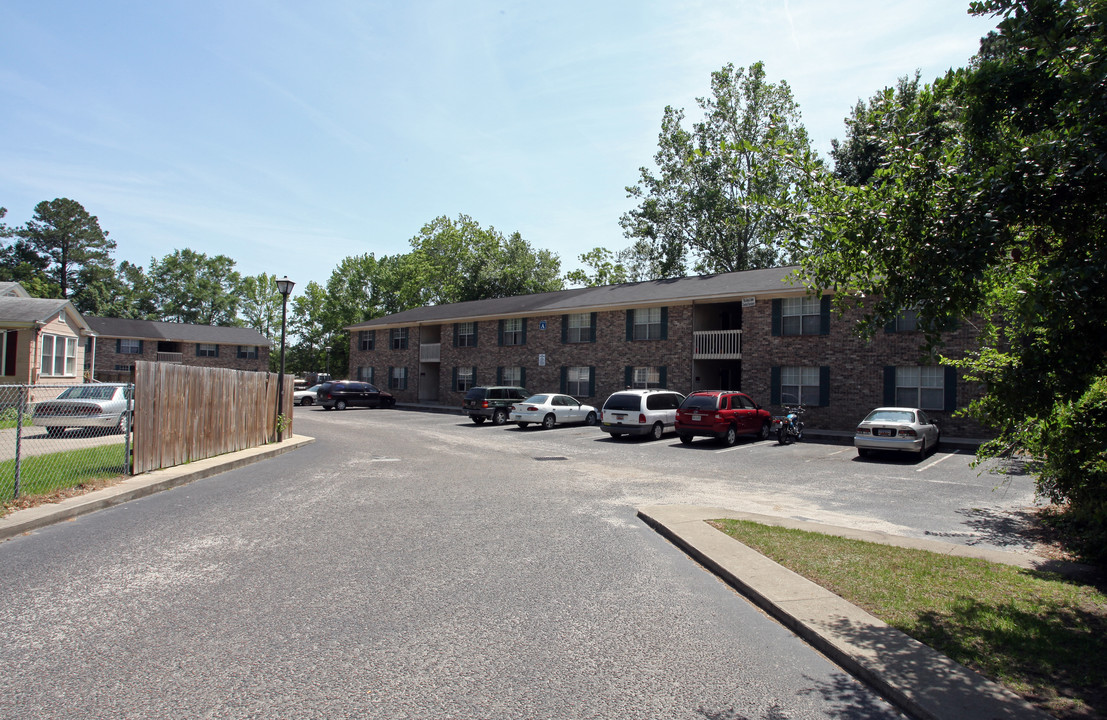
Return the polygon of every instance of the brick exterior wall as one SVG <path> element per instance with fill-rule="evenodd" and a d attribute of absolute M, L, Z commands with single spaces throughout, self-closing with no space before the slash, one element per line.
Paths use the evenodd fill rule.
<path fill-rule="evenodd" d="M 497 385 L 497 367 L 525 367 L 525 386 L 532 392 L 561 392 L 562 367 L 594 367 L 594 393 L 577 397 L 598 407 L 612 393 L 626 387 L 626 366 L 665 367 L 665 387 L 684 393 L 711 386 L 720 363 L 692 360 L 694 313 L 715 309 L 707 303 L 668 305 L 665 339 L 627 341 L 627 310 L 597 311 L 595 343 L 562 343 L 563 314 L 527 316 L 525 345 L 499 346 L 497 320 L 478 321 L 476 347 L 455 347 L 455 323 L 408 328 L 408 348 L 391 350 L 389 328 L 375 330 L 375 349 L 360 350 L 358 330 L 351 332 L 350 373 L 353 379 L 359 367 L 373 368 L 373 383 L 389 388 L 389 367 L 407 367 L 408 388 L 391 390 L 399 402 L 417 402 L 421 397 L 435 397 L 438 404 L 460 407 L 465 392 L 454 390 L 454 368 L 475 368 L 474 385 Z M 869 342 L 862 341 L 852 332 L 861 311 L 852 312 L 841 318 L 831 314 L 828 335 L 773 336 L 772 331 L 772 298 L 758 297 L 754 305 L 741 309 L 742 360 L 722 363 L 733 371 L 729 389 L 741 389 L 776 415 L 784 409 L 773 403 L 773 367 L 790 366 L 829 368 L 829 385 L 826 406 L 808 406 L 805 421 L 810 428 L 852 430 L 868 411 L 885 403 L 884 367 L 938 364 L 922 359 L 922 332 L 879 333 Z M 975 345 L 976 333 L 971 324 L 963 323 L 947 336 L 941 353 L 958 358 Z M 945 412 L 930 412 L 947 436 L 987 436 L 978 425 Z M 421 336 L 440 344 L 441 351 L 437 371 L 420 374 L 419 347 Z M 964 407 L 980 388 L 957 378 L 957 408 Z M 718 304 L 717 309 L 736 308 L 732 302 Z M 420 390 L 420 383 L 433 383 L 433 387 Z M 539 355 L 545 355 L 545 365 L 539 365 Z"/>
<path fill-rule="evenodd" d="M 125 380 L 129 375 L 129 371 L 117 369 L 122 366 L 133 366 L 136 361 L 158 362 L 158 339 L 147 339 L 142 342 L 142 352 L 138 354 L 117 352 L 117 338 L 100 336 L 96 338 L 95 371 L 95 379 L 100 380 Z M 200 367 L 213 367 L 256 372 L 268 371 L 269 354 L 270 348 L 263 346 L 258 347 L 258 355 L 257 359 L 237 358 L 238 345 L 219 345 L 218 357 L 197 357 L 196 343 L 175 343 L 181 350 L 181 364 Z"/>

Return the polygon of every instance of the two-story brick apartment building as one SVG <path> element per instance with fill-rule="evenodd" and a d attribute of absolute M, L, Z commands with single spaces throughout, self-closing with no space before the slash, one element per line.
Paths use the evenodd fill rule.
<path fill-rule="evenodd" d="M 258 372 L 268 370 L 270 342 L 264 335 L 251 328 L 217 326 L 88 316 L 86 320 L 96 334 L 95 353 L 88 353 L 88 358 L 94 358 L 93 378 L 102 381 L 127 381 L 136 361 L 164 362 L 206 367 L 215 367 Z"/>
<path fill-rule="evenodd" d="M 949 414 L 966 404 L 978 389 L 960 379 L 954 371 L 922 357 L 923 338 L 909 314 L 866 343 L 855 335 L 856 314 L 839 318 L 831 312 L 829 296 L 811 297 L 793 279 L 791 267 L 613 285 L 419 308 L 351 325 L 350 374 L 390 389 L 400 402 L 431 402 L 459 406 L 469 386 L 495 384 L 521 385 L 534 392 L 564 392 L 599 407 L 610 393 L 628 387 L 665 387 L 685 393 L 701 389 L 740 389 L 776 413 L 784 402 L 801 402 L 807 406 L 806 422 L 811 428 L 850 429 L 873 407 L 892 404 L 916 406 L 932 411 L 946 433 L 980 435 L 978 426 Z M 956 356 L 975 346 L 976 332 L 964 322 L 945 336 L 944 354 Z"/>

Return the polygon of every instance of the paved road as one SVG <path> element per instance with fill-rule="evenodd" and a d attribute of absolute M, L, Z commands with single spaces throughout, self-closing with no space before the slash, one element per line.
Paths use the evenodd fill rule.
<path fill-rule="evenodd" d="M 1019 481 L 999 494 L 958 455 L 938 456 L 923 463 L 859 461 L 841 446 L 746 444 L 725 451 L 710 443 L 612 441 L 594 428 L 564 428 L 546 432 L 473 425 L 456 416 L 393 411 L 297 412 L 296 430 L 319 440 L 303 450 L 0 543 L 0 681 L 0 718 L 270 717 L 303 718 L 881 718 L 898 716 L 891 708 L 650 531 L 633 514 L 638 504 L 679 502 L 707 504 L 1002 546 L 1018 545 L 1014 519 L 1033 494 Z"/>

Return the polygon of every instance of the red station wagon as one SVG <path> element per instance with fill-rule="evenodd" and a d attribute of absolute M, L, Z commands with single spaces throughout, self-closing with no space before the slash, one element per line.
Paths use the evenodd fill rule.
<path fill-rule="evenodd" d="M 735 445 L 738 435 L 754 435 L 761 440 L 767 439 L 771 429 L 772 418 L 770 413 L 758 405 L 747 395 L 741 392 L 712 390 L 714 391 L 697 391 L 688 395 L 677 411 L 675 429 L 681 441 L 686 444 L 691 443 L 694 436 L 709 436 L 721 440 L 727 445 Z"/>

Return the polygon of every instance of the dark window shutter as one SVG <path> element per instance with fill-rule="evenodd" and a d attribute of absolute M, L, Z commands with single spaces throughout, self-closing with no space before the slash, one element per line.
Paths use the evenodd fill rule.
<path fill-rule="evenodd" d="M 957 376 L 955 368 L 951 367 L 946 367 L 944 380 L 945 392 L 944 411 L 951 412 L 957 409 Z"/>
<path fill-rule="evenodd" d="M 595 367 L 590 365 L 589 370 L 588 397 L 593 397 L 595 394 Z"/>
<path fill-rule="evenodd" d="M 668 311 L 668 307 L 662 307 L 660 312 L 661 320 L 661 339 L 663 340 L 667 339 Z M 661 384 L 664 386 L 664 383 Z"/>
<path fill-rule="evenodd" d="M 472 330 L 473 330 L 472 337 L 472 346 L 477 348 L 478 344 L 478 331 L 479 323 L 474 320 Z"/>
<path fill-rule="evenodd" d="M 590 325 L 591 333 L 590 342 L 596 342 L 598 313 L 593 311 L 590 315 Z"/>
<path fill-rule="evenodd" d="M 567 393 L 567 367 L 563 365 L 560 369 L 560 388 L 559 392 L 563 393 Z"/>
<path fill-rule="evenodd" d="M 526 368 L 521 366 L 520 371 L 520 384 L 524 389 L 526 386 Z"/>
<path fill-rule="evenodd" d="M 504 341 L 504 321 L 499 319 L 498 324 L 498 345 L 503 347 Z"/>
<path fill-rule="evenodd" d="M 830 335 L 830 322 L 831 308 L 830 297 L 824 294 L 820 299 L 820 335 Z"/>
<path fill-rule="evenodd" d="M 896 368 L 893 366 L 885 366 L 883 371 L 884 377 L 883 405 L 890 406 L 894 406 L 896 401 Z"/>
<path fill-rule="evenodd" d="M 385 384 L 391 389 L 393 385 L 394 367 L 390 366 L 387 369 L 387 376 Z M 395 389 L 399 389 L 397 386 Z"/>
<path fill-rule="evenodd" d="M 819 394 L 819 407 L 825 407 L 829 406 L 830 392 L 830 366 L 820 366 Z"/>
<path fill-rule="evenodd" d="M 633 341 L 634 319 L 634 310 L 628 309 L 626 312 L 626 341 Z"/>
<path fill-rule="evenodd" d="M 195 346 L 195 353 L 198 358 L 200 355 L 200 345 L 198 342 Z"/>
<path fill-rule="evenodd" d="M 667 388 L 667 366 L 661 366 L 659 369 L 659 383 L 662 388 Z"/>
<path fill-rule="evenodd" d="M 781 400 L 781 368 L 778 366 L 771 366 L 771 372 L 770 403 L 773 405 L 779 405 Z"/>
<path fill-rule="evenodd" d="M 215 357 L 217 358 L 219 357 L 220 349 L 220 345 L 216 344 L 215 347 Z"/>
<path fill-rule="evenodd" d="M 624 383 L 624 387 L 631 387 L 633 379 L 633 366 L 626 366 L 625 369 Z"/>
<path fill-rule="evenodd" d="M 402 388 L 400 389 L 406 390 L 408 387 L 408 373 L 406 372 L 406 368 L 404 368 L 403 376 L 402 381 Z"/>
<path fill-rule="evenodd" d="M 498 365 L 496 372 L 496 385 L 503 385 L 503 367 Z"/>
<path fill-rule="evenodd" d="M 452 370 L 452 387 L 454 391 L 458 391 L 460 389 L 458 383 L 458 369 L 455 365 Z"/>
<path fill-rule="evenodd" d="M 453 335 L 453 346 L 458 348 L 459 344 L 459 333 L 460 323 L 454 323 L 453 328 L 454 328 Z M 455 389 L 456 387 L 456 381 L 455 383 Z"/>
<path fill-rule="evenodd" d="M 118 354 L 121 353 L 121 339 L 117 339 L 115 344 L 116 350 L 114 351 Z"/>
<path fill-rule="evenodd" d="M 527 318 L 523 318 L 521 324 L 522 329 L 521 338 L 522 336 L 521 344 L 526 346 L 527 330 Z"/>
<path fill-rule="evenodd" d="M 138 349 L 140 356 L 143 352 L 144 344 L 144 340 L 139 340 L 138 347 Z"/>
<path fill-rule="evenodd" d="M 781 336 L 782 318 L 782 300 L 778 298 L 771 301 L 771 332 L 772 336 Z"/>
<path fill-rule="evenodd" d="M 893 334 L 897 332 L 897 322 L 895 318 L 884 325 L 884 332 L 888 334 Z"/>
<path fill-rule="evenodd" d="M 569 315 L 565 314 L 562 316 L 561 339 L 561 344 L 567 344 L 568 340 L 568 335 Z M 564 389 L 561 391 L 564 392 Z"/>

